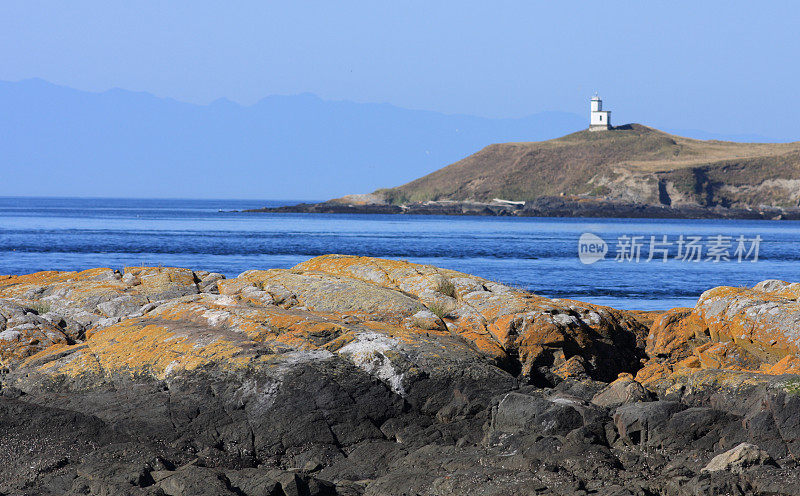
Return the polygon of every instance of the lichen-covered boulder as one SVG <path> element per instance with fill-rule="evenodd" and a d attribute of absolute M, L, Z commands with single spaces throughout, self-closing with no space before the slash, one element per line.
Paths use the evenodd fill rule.
<path fill-rule="evenodd" d="M 680 379 L 699 370 L 728 370 L 749 371 L 773 375 L 800 372 L 800 309 L 798 284 L 769 280 L 748 288 L 719 287 L 704 292 L 693 309 L 672 309 L 656 319 L 648 333 L 646 350 L 649 360 L 637 374 L 637 381 L 663 390 L 684 379 Z"/>
<path fill-rule="evenodd" d="M 108 325 L 140 312 L 142 307 L 189 294 L 199 293 L 198 283 L 208 272 L 194 272 L 188 269 L 164 267 L 128 267 L 122 272 L 104 268 L 75 272 L 63 272 L 49 271 L 17 276 L 0 276 L 0 296 L 23 306 L 35 307 L 40 314 L 50 314 L 51 318 L 67 319 L 77 335 L 97 325 Z"/>
<path fill-rule="evenodd" d="M 42 307 L 37 305 L 21 305 L 8 300 L 0 299 L 0 367 L 6 370 L 13 368 L 26 358 L 54 345 L 69 345 L 78 336 L 71 336 L 69 331 L 61 328 L 49 319 L 49 314 L 45 313 L 41 315 L 37 312 L 42 312 Z"/>
<path fill-rule="evenodd" d="M 797 376 L 773 375 L 792 367 L 791 319 L 775 323 L 793 312 L 793 285 L 771 281 L 751 290 L 708 291 L 695 309 L 676 309 L 662 314 L 626 311 L 564 299 L 549 299 L 463 273 L 420 264 L 372 258 L 330 255 L 311 259 L 287 270 L 251 270 L 229 280 L 218 274 L 175 268 L 100 269 L 0 277 L 0 452 L 0 493 L 103 494 L 464 494 L 574 494 L 662 493 L 668 483 L 676 494 L 762 483 L 792 472 L 785 461 L 800 455 L 800 400 Z M 780 466 L 750 466 L 746 479 L 733 472 L 700 474 L 710 457 L 743 441 L 761 446 Z"/>
<path fill-rule="evenodd" d="M 326 255 L 299 264 L 292 270 L 308 275 L 323 274 L 329 277 L 354 279 L 414 297 L 422 305 L 440 316 L 449 331 L 461 337 L 509 369 L 518 368 L 524 377 L 545 379 L 550 374 L 563 378 L 580 374 L 612 381 L 620 371 L 634 372 L 639 366 L 647 330 L 646 320 L 640 314 L 569 300 L 551 300 L 460 272 L 406 262 L 354 256 Z"/>

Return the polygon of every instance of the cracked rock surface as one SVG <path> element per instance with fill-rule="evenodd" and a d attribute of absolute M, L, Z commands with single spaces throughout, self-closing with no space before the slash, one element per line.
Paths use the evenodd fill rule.
<path fill-rule="evenodd" d="M 144 267 L 0 276 L 0 494 L 304 495 L 609 494 L 614 495 L 799 494 L 796 460 L 800 454 L 799 285 L 767 280 L 753 288 L 715 288 L 704 293 L 694 309 L 674 309 L 664 313 L 624 311 L 570 300 L 546 298 L 473 276 L 431 266 L 374 258 L 328 255 L 311 259 L 291 269 L 250 270 L 231 280 L 213 273 L 178 268 Z"/>

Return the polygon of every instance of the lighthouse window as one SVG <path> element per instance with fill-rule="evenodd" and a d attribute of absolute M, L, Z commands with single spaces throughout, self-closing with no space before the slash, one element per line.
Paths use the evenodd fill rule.
<path fill-rule="evenodd" d="M 599 117 L 600 122 L 601 121 L 603 120 L 603 116 L 601 114 Z"/>

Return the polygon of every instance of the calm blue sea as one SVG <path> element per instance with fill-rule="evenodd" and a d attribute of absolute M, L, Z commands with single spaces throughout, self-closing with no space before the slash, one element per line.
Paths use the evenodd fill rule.
<path fill-rule="evenodd" d="M 330 253 L 353 254 L 409 260 L 454 269 L 525 288 L 549 297 L 567 297 L 629 309 L 660 309 L 693 305 L 700 292 L 718 285 L 749 285 L 769 277 L 800 282 L 800 222 L 780 221 L 577 219 L 378 215 L 273 214 L 235 213 L 223 211 L 297 203 L 292 201 L 0 198 L 0 274 L 19 274 L 45 270 L 78 270 L 100 266 L 116 268 L 132 265 L 178 266 L 220 272 L 231 277 L 252 268 L 286 268 L 313 256 Z M 578 259 L 578 238 L 587 231 L 595 234 L 609 245 L 606 258 L 588 266 Z M 702 262 L 677 259 L 679 237 L 698 236 Z M 724 235 L 717 251 L 727 253 L 731 261 L 705 261 L 713 237 Z M 669 262 L 663 263 L 661 252 L 649 263 L 650 236 L 673 245 L 656 245 L 669 250 Z M 740 263 L 736 261 L 737 238 L 741 236 L 750 255 Z M 758 261 L 753 262 L 752 240 L 759 236 Z M 627 246 L 641 245 L 638 264 Z M 625 237 L 642 236 L 634 242 L 625 242 Z M 626 261 L 613 260 L 623 252 Z"/>

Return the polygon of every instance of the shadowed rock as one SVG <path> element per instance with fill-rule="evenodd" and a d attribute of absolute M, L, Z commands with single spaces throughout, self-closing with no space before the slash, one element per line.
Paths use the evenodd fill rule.
<path fill-rule="evenodd" d="M 695 309 L 675 309 L 661 315 L 625 311 L 569 300 L 552 300 L 474 276 L 431 266 L 372 258 L 330 255 L 311 259 L 288 270 L 252 270 L 228 280 L 218 274 L 173 268 L 100 269 L 0 277 L 0 394 L 0 492 L 17 494 L 64 493 L 103 494 L 353 494 L 699 494 L 737 487 L 782 494 L 771 481 L 781 480 L 794 489 L 792 459 L 800 455 L 800 380 L 783 372 L 794 370 L 796 285 L 770 280 L 753 288 L 718 288 L 705 293 Z M 743 469 L 700 472 L 715 455 L 745 442 L 759 446 L 776 463 L 742 463 Z"/>

